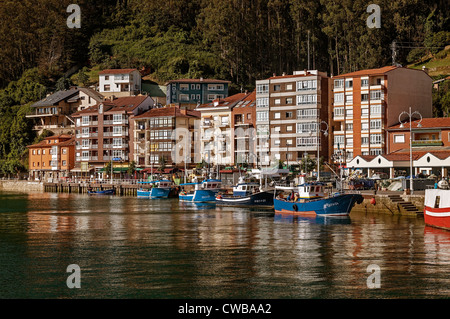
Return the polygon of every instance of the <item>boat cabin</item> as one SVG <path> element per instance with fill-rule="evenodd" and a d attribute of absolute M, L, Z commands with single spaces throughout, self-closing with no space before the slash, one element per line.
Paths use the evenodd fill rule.
<path fill-rule="evenodd" d="M 240 183 L 233 187 L 233 195 L 236 196 L 244 196 L 246 195 L 255 193 L 260 191 L 260 184 L 258 183 Z"/>
<path fill-rule="evenodd" d="M 305 198 L 307 199 L 324 197 L 325 196 L 324 191 L 324 185 L 320 183 L 305 183 L 298 186 L 298 190 L 299 198 Z"/>
<path fill-rule="evenodd" d="M 209 180 L 204 180 L 201 184 L 201 189 L 208 190 L 213 190 L 220 189 L 222 184 L 221 180 L 211 179 L 207 179 Z"/>

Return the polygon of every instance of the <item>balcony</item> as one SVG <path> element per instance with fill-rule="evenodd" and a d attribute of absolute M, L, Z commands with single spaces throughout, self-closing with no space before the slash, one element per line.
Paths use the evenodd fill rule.
<path fill-rule="evenodd" d="M 413 140 L 412 143 L 412 147 L 419 147 L 436 146 L 441 146 L 443 145 L 443 141 L 441 140 Z"/>

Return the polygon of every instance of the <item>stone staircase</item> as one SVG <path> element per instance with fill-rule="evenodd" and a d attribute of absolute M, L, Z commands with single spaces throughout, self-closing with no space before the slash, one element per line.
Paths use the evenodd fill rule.
<path fill-rule="evenodd" d="M 406 201 L 399 195 L 388 195 L 389 199 L 395 204 L 397 204 L 397 206 L 401 214 L 414 214 L 416 215 L 424 213 L 418 209 L 412 202 Z"/>

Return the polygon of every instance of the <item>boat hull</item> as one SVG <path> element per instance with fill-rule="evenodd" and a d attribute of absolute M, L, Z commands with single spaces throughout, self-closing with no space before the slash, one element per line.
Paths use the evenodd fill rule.
<path fill-rule="evenodd" d="M 424 208 L 424 220 L 426 225 L 443 229 L 450 230 L 450 208 L 434 208 L 426 206 Z"/>
<path fill-rule="evenodd" d="M 192 193 L 184 194 L 180 193 L 179 195 L 179 199 L 180 201 L 193 202 L 215 202 L 216 194 L 217 194 L 219 190 L 197 190 Z"/>
<path fill-rule="evenodd" d="M 223 195 L 217 196 L 215 200 L 217 205 L 226 206 L 257 206 L 262 207 L 264 206 L 269 207 L 273 207 L 274 203 L 274 197 L 273 192 L 260 192 L 258 193 L 252 194 L 245 196 L 225 196 Z"/>
<path fill-rule="evenodd" d="M 108 189 L 110 190 L 94 191 L 88 191 L 88 194 L 93 195 L 111 195 L 115 194 L 115 190 L 113 189 Z"/>
<path fill-rule="evenodd" d="M 351 210 L 356 203 L 361 203 L 363 199 L 362 195 L 356 194 L 340 194 L 332 197 L 314 200 L 297 201 L 295 202 L 287 201 L 276 198 L 274 200 L 274 208 L 276 213 L 286 214 L 290 214 L 306 216 L 344 216 L 349 215 Z"/>

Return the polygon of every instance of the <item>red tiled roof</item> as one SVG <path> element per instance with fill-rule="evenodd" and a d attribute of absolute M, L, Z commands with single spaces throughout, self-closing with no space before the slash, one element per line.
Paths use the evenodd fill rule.
<path fill-rule="evenodd" d="M 45 140 L 43 140 L 38 143 L 31 145 L 27 146 L 27 148 L 41 148 L 43 147 L 50 148 L 54 146 L 61 146 L 74 145 L 75 143 L 75 139 L 74 137 L 69 135 L 70 138 L 65 140 L 58 143 L 49 143 Z"/>
<path fill-rule="evenodd" d="M 142 119 L 156 117 L 167 117 L 171 116 L 178 117 L 200 117 L 200 112 L 192 110 L 186 110 L 186 114 L 184 114 L 182 110 L 178 107 L 164 107 L 162 108 L 156 108 L 149 110 L 142 114 L 134 117 L 134 119 Z"/>
<path fill-rule="evenodd" d="M 247 93 L 239 93 L 234 95 L 226 97 L 227 98 L 213 100 L 213 101 L 209 103 L 203 104 L 197 107 L 197 109 L 205 108 L 226 107 L 232 108 L 235 104 L 244 99 L 250 94 Z M 214 104 L 218 102 L 217 106 Z"/>
<path fill-rule="evenodd" d="M 107 69 L 102 71 L 98 73 L 101 74 L 128 74 L 134 71 L 137 71 L 137 69 Z"/>
<path fill-rule="evenodd" d="M 420 121 L 421 127 L 419 128 L 449 128 L 450 130 L 450 118 L 423 118 L 422 121 L 418 120 L 411 121 L 412 127 L 415 129 L 419 127 L 417 126 Z M 397 124 L 389 127 L 388 130 L 409 130 L 409 121 L 405 123 L 403 128 L 399 128 L 401 124 Z"/>
<path fill-rule="evenodd" d="M 377 75 L 381 75 L 398 68 L 399 67 L 393 66 L 386 66 L 381 68 L 371 69 L 361 70 L 339 75 L 333 77 L 335 78 L 354 77 L 360 76 Z"/>
<path fill-rule="evenodd" d="M 106 100 L 93 106 L 89 107 L 85 109 L 72 114 L 72 117 L 76 117 L 80 116 L 84 114 L 98 113 L 98 108 L 100 104 L 103 104 L 103 112 L 120 111 L 124 111 L 128 112 L 133 110 L 137 107 L 149 97 L 144 95 L 140 96 L 122 97 L 117 98 L 113 100 Z"/>

